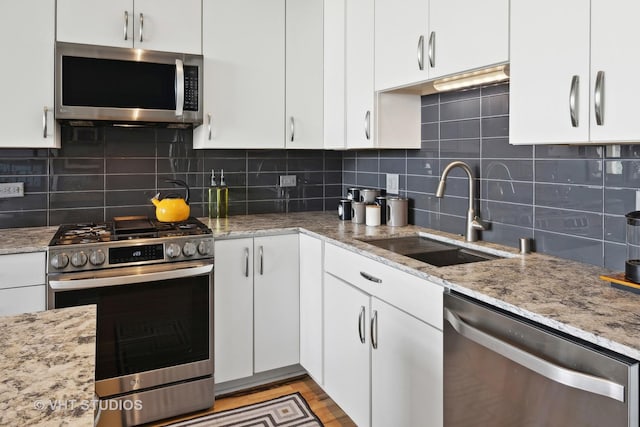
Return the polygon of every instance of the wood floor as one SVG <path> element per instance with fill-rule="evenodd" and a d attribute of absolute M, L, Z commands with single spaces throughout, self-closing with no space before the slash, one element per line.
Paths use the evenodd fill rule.
<path fill-rule="evenodd" d="M 212 413 L 218 412 L 272 399 L 283 395 L 300 392 L 311 408 L 326 427 L 355 427 L 356 425 L 326 394 L 310 377 L 306 375 L 283 382 L 268 385 L 245 391 L 237 392 L 230 395 L 217 397 L 215 403 L 214 408 L 190 415 L 186 417 L 179 417 L 152 424 L 149 426 L 165 426 L 170 423 Z"/>

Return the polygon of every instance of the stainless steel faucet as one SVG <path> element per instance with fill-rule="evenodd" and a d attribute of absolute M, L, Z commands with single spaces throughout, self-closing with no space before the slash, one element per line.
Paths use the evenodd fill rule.
<path fill-rule="evenodd" d="M 468 177 L 469 187 L 469 200 L 466 223 L 466 227 L 465 240 L 469 242 L 477 241 L 477 231 L 486 229 L 479 216 L 476 215 L 474 207 L 474 201 L 476 197 L 475 192 L 475 184 L 472 170 L 467 163 L 460 161 L 453 161 L 446 166 L 442 173 L 436 192 L 436 197 L 440 198 L 444 197 L 446 179 L 451 170 L 457 167 L 462 168 L 466 173 Z"/>

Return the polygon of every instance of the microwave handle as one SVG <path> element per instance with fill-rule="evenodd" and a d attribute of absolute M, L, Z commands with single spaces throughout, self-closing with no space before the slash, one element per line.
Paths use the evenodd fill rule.
<path fill-rule="evenodd" d="M 176 105 L 175 116 L 183 116 L 184 94 L 184 70 L 183 61 L 179 59 L 176 59 L 176 80 L 175 84 L 176 100 Z"/>

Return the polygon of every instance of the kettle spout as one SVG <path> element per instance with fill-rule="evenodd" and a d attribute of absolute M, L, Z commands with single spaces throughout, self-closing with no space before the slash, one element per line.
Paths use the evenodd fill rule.
<path fill-rule="evenodd" d="M 160 193 L 157 193 L 154 197 L 150 199 L 154 206 L 158 207 L 159 203 L 160 203 L 159 199 Z"/>

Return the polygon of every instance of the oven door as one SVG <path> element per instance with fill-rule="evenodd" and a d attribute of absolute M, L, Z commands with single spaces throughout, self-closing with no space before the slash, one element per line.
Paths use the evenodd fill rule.
<path fill-rule="evenodd" d="M 119 268 L 93 272 L 50 275 L 48 279 L 48 308 L 59 308 L 91 304 L 97 304 L 96 363 L 95 375 L 97 396 L 103 397 L 200 378 L 213 376 L 213 260 L 163 264 L 150 266 Z"/>

